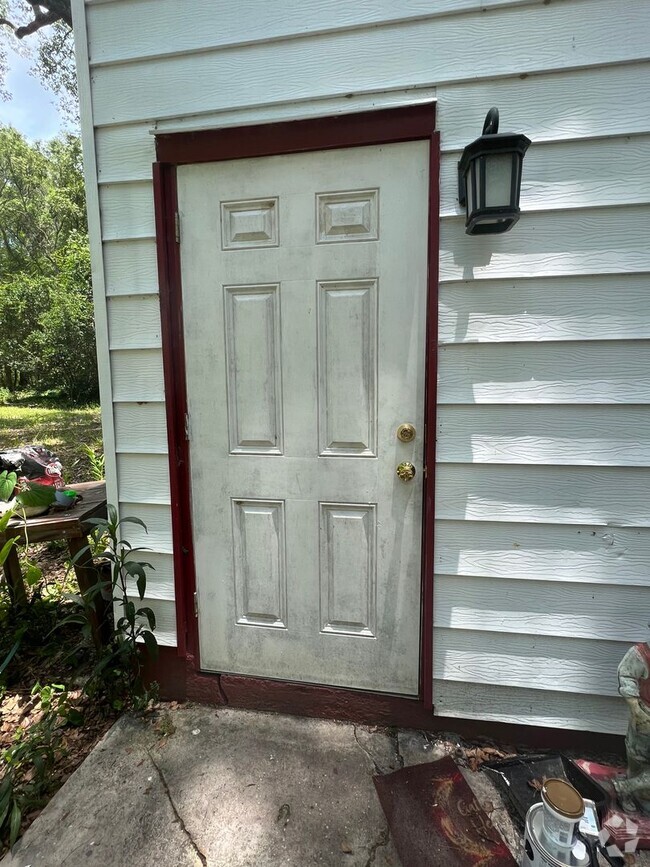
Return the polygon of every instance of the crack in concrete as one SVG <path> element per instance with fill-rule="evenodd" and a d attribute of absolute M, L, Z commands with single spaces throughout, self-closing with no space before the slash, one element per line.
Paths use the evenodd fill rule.
<path fill-rule="evenodd" d="M 400 752 L 399 743 L 399 729 L 394 729 L 390 731 L 390 736 L 394 746 L 396 763 L 397 763 L 399 769 L 404 769 L 404 758 Z"/>
<path fill-rule="evenodd" d="M 357 732 L 357 726 L 353 724 L 353 732 L 355 740 L 357 744 L 362 751 L 371 762 L 373 766 L 374 770 L 376 774 L 381 774 L 383 773 L 371 753 L 364 746 L 359 739 Z"/>
<path fill-rule="evenodd" d="M 375 862 L 377 850 L 387 845 L 390 839 L 390 831 L 387 825 L 380 833 L 375 843 L 370 848 L 368 858 L 364 867 L 371 867 Z"/>
<path fill-rule="evenodd" d="M 149 748 L 145 748 L 151 762 L 157 773 L 162 786 L 181 829 L 187 838 L 196 855 L 199 859 L 203 867 L 208 867 L 208 863 L 207 859 L 194 840 L 179 812 L 175 804 L 165 777 L 163 772 L 155 760 Z"/>

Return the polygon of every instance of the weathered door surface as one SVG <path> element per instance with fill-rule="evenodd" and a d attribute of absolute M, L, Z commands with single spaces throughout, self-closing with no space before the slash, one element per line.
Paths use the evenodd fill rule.
<path fill-rule="evenodd" d="M 178 167 L 185 342 L 189 415 L 193 527 L 198 591 L 201 668 L 209 670 L 416 695 L 419 667 L 428 188 L 428 143 L 415 142 Z M 395 468 L 404 460 L 416 465 L 415 479 L 401 482 Z M 409 444 L 398 440 L 397 429 L 405 421 L 415 426 L 416 436 Z"/>

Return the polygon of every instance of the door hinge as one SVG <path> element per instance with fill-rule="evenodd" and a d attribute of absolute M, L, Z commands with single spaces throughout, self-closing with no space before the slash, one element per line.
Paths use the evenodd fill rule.
<path fill-rule="evenodd" d="M 197 619 L 199 615 L 199 613 L 198 592 L 194 592 L 193 596 L 194 608 L 194 614 Z"/>
<path fill-rule="evenodd" d="M 175 238 L 177 244 L 180 244 L 180 218 L 179 213 L 180 212 L 176 211 L 174 216 Z"/>
<path fill-rule="evenodd" d="M 190 439 L 190 424 L 189 413 L 185 412 L 184 425 L 185 438 L 188 442 Z"/>

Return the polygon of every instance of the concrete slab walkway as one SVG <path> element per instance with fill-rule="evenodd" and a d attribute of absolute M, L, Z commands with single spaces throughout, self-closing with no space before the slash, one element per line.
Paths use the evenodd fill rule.
<path fill-rule="evenodd" d="M 450 749 L 449 741 L 434 745 L 418 732 L 394 733 L 341 723 L 227 709 L 185 706 L 142 720 L 124 716 L 62 788 L 16 846 L 1 862 L 2 867 L 124 867 L 201 867 L 243 867 L 247 865 L 341 865 L 345 867 L 400 867 L 371 776 L 421 761 L 432 761 Z M 489 790 L 483 798 L 494 798 Z"/>

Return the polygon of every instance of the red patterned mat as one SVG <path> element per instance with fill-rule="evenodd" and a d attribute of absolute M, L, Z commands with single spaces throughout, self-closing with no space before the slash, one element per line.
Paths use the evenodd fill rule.
<path fill-rule="evenodd" d="M 375 785 L 390 827 L 390 831 L 403 864 L 414 867 L 516 867 L 515 861 L 496 829 L 480 806 L 453 759 L 445 758 L 436 762 L 409 767 L 384 776 L 374 776 Z"/>

